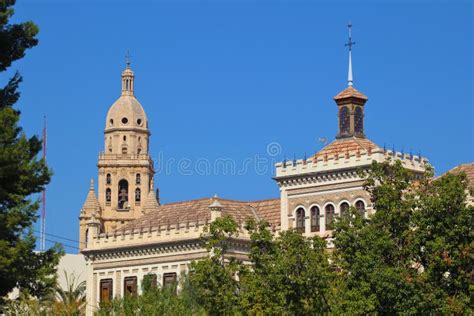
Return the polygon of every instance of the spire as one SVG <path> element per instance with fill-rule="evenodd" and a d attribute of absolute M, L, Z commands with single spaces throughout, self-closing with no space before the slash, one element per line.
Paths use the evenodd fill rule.
<path fill-rule="evenodd" d="M 353 84 L 352 62 L 352 46 L 356 44 L 352 40 L 352 26 L 351 22 L 349 22 L 348 27 L 349 34 L 348 43 L 344 45 L 347 46 L 349 49 L 349 57 L 348 76 L 348 86 L 352 86 Z"/>
<path fill-rule="evenodd" d="M 146 213 L 156 210 L 159 206 L 154 189 L 154 182 L 152 177 L 150 184 L 149 192 L 143 208 L 143 212 Z"/>
<path fill-rule="evenodd" d="M 97 198 L 94 187 L 94 181 L 91 177 L 89 191 L 85 201 L 82 208 L 82 212 L 89 213 L 95 213 L 99 211 L 100 210 L 100 206 L 98 201 Z"/>
<path fill-rule="evenodd" d="M 124 71 L 122 73 L 122 96 L 133 96 L 134 94 L 134 74 L 130 66 L 130 56 L 129 52 L 127 52 L 126 59 L 126 67 Z"/>

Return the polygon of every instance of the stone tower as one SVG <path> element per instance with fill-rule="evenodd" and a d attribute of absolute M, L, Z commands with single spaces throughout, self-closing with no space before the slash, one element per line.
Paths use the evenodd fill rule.
<path fill-rule="evenodd" d="M 153 177 L 154 173 L 153 162 L 149 155 L 149 141 L 150 133 L 146 113 L 141 105 L 134 95 L 134 74 L 128 62 L 126 68 L 122 73 L 122 86 L 121 95 L 110 108 L 107 114 L 104 135 L 104 151 L 100 153 L 98 164 L 98 196 L 96 196 L 92 182 L 85 204 L 81 210 L 80 221 L 80 235 L 81 249 L 87 247 L 87 222 L 94 216 L 100 223 L 100 232 L 110 232 L 129 221 L 137 218 L 145 212 L 145 202 L 150 205 L 150 195 L 156 199 L 153 190 Z M 151 190 L 153 194 L 149 194 Z"/>

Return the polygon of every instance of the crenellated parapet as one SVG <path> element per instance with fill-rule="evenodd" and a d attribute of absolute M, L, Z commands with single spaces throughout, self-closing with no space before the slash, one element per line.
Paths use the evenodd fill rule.
<path fill-rule="evenodd" d="M 399 160 L 405 168 L 416 173 L 423 173 L 429 164 L 426 158 L 410 154 L 377 148 L 375 149 L 364 149 L 353 151 L 341 151 L 333 153 L 322 153 L 305 160 L 304 159 L 280 162 L 275 165 L 276 169 L 276 173 L 275 180 L 281 183 L 285 182 L 290 178 L 302 176 L 312 176 L 316 179 L 330 178 L 336 176 L 352 176 L 356 174 L 357 169 L 367 167 L 374 161 L 381 163 L 387 160 Z"/>
<path fill-rule="evenodd" d="M 101 233 L 96 236 L 91 237 L 91 240 L 83 251 L 84 254 L 97 251 L 106 251 L 110 249 L 137 247 L 148 245 L 174 243 L 186 240 L 199 240 L 205 232 L 205 228 L 210 224 L 210 220 L 200 220 L 192 222 L 179 222 L 174 224 L 168 223 L 161 223 L 157 225 L 144 228 L 143 227 L 134 229 L 120 230 L 108 233 Z M 244 227 L 244 223 L 239 222 L 239 239 L 249 240 L 249 235 Z"/>

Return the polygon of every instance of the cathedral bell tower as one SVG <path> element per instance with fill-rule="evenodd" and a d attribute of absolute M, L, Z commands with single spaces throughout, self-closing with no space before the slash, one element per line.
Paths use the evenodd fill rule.
<path fill-rule="evenodd" d="M 333 98 L 338 106 L 338 111 L 339 131 L 336 137 L 338 139 L 352 137 L 365 138 L 364 129 L 364 106 L 368 99 L 365 95 L 356 90 L 353 86 L 352 61 L 352 46 L 356 43 L 352 41 L 352 26 L 349 22 L 348 29 L 349 27 L 349 39 L 347 44 L 345 44 L 349 49 L 348 87 Z"/>
<path fill-rule="evenodd" d="M 86 223 L 93 215 L 101 223 L 100 232 L 110 232 L 122 225 L 141 216 L 145 211 L 145 202 L 151 205 L 148 200 L 150 191 L 154 190 L 153 186 L 154 166 L 149 154 L 149 142 L 150 132 L 148 128 L 148 121 L 145 111 L 134 95 L 134 74 L 130 67 L 128 60 L 126 67 L 122 74 L 122 84 L 121 95 L 110 108 L 107 114 L 104 135 L 104 151 L 100 153 L 98 163 L 98 195 L 97 199 L 92 185 L 86 202 L 88 207 L 83 207 L 80 218 L 81 234 L 80 232 L 81 249 L 87 243 Z M 96 210 L 92 210 L 90 205 L 97 205 Z M 95 200 L 99 203 L 92 203 L 88 200 Z"/>

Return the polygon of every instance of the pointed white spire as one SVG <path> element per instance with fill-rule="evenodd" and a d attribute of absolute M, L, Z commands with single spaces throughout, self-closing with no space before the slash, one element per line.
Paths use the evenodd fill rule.
<path fill-rule="evenodd" d="M 350 21 L 348 25 L 349 35 L 349 39 L 347 44 L 345 44 L 349 49 L 349 57 L 348 76 L 348 86 L 352 86 L 353 85 L 353 81 L 352 62 L 352 47 L 355 43 L 356 42 L 352 42 L 352 25 Z"/>

